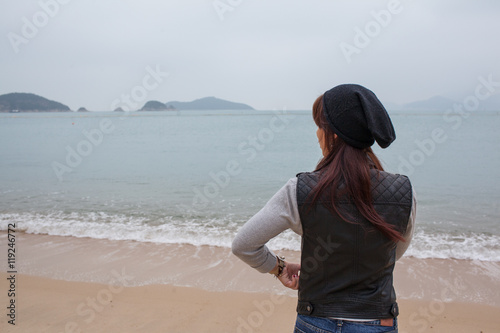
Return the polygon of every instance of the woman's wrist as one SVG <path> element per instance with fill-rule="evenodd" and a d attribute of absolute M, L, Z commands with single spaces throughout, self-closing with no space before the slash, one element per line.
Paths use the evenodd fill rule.
<path fill-rule="evenodd" d="M 268 273 L 275 275 L 276 277 L 280 277 L 281 276 L 286 265 L 285 261 L 283 260 L 286 258 L 277 256 L 276 258 L 276 262 L 277 260 L 275 267 Z"/>
<path fill-rule="evenodd" d="M 275 266 L 270 272 L 269 270 L 269 274 L 273 274 L 274 275 L 278 274 L 279 268 L 279 266 L 277 262 Z"/>

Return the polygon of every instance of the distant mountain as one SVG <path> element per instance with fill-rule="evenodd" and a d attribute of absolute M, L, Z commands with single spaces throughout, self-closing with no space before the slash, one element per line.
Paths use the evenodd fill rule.
<path fill-rule="evenodd" d="M 188 102 L 171 101 L 166 103 L 165 104 L 173 107 L 178 110 L 255 110 L 250 106 L 245 104 L 232 102 L 220 99 L 213 97 L 207 97 Z"/>
<path fill-rule="evenodd" d="M 114 110 L 112 111 L 116 112 L 124 112 L 124 110 L 120 107 L 118 107 Z"/>
<path fill-rule="evenodd" d="M 480 101 L 479 110 L 492 111 L 500 111 L 500 95 L 493 95 L 489 97 L 482 101 Z"/>
<path fill-rule="evenodd" d="M 89 112 L 85 107 L 81 107 L 76 111 L 79 112 Z"/>
<path fill-rule="evenodd" d="M 455 100 L 441 96 L 435 96 L 428 99 L 405 104 L 400 107 L 401 110 L 416 111 L 445 111 L 449 109 L 453 109 L 455 104 L 462 104 L 465 102 L 462 100 Z M 479 111 L 500 111 L 500 95 L 493 95 L 488 97 L 483 100 L 478 100 L 479 102 L 477 109 Z"/>
<path fill-rule="evenodd" d="M 383 102 L 385 101 L 381 101 L 386 110 L 391 111 L 397 111 L 402 109 L 403 107 L 403 106 L 399 104 L 393 103 L 389 101 Z"/>
<path fill-rule="evenodd" d="M 10 93 L 8 94 L 0 95 L 0 112 L 64 112 L 71 111 L 69 107 L 65 105 L 58 102 L 52 101 L 40 96 L 34 94 L 28 93 Z"/>
<path fill-rule="evenodd" d="M 172 107 L 169 108 L 167 105 L 161 102 L 152 100 L 154 101 L 149 101 L 138 111 L 161 111 L 172 110 Z"/>
<path fill-rule="evenodd" d="M 454 107 L 452 106 L 458 102 L 441 96 L 435 96 L 425 100 L 417 101 L 403 105 L 403 109 L 418 111 L 420 110 L 437 111 L 444 111 L 448 109 Z"/>

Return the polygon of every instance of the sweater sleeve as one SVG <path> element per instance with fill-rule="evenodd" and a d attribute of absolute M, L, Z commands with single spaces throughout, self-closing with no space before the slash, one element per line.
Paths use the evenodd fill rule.
<path fill-rule="evenodd" d="M 266 273 L 272 270 L 276 264 L 276 255 L 265 245 L 268 241 L 287 229 L 291 229 L 299 235 L 302 235 L 302 227 L 296 199 L 296 190 L 297 178 L 292 178 L 271 198 L 263 208 L 241 227 L 234 239 L 232 243 L 232 252 L 243 261 L 260 272 Z M 396 254 L 396 260 L 400 259 L 410 245 L 413 236 L 415 223 L 417 202 L 414 190 L 412 196 L 412 206 L 407 229 L 403 236 L 406 241 L 397 243 Z"/>
<path fill-rule="evenodd" d="M 396 248 L 396 260 L 400 259 L 406 251 L 410 244 L 413 237 L 415 227 L 416 211 L 417 204 L 416 193 L 412 188 L 412 206 L 407 228 L 405 234 L 402 236 L 405 238 L 405 242 L 399 241 Z"/>
<path fill-rule="evenodd" d="M 268 241 L 287 229 L 291 229 L 298 234 L 302 235 L 302 228 L 296 198 L 296 190 L 297 178 L 292 178 L 274 195 L 260 211 L 256 214 L 239 230 L 232 243 L 232 252 L 243 261 L 260 272 L 266 273 L 272 270 L 276 264 L 276 255 L 265 245 Z"/>

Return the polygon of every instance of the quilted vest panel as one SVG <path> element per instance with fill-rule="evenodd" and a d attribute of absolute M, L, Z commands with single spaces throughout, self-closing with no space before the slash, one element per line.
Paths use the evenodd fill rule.
<path fill-rule="evenodd" d="M 344 215 L 354 222 L 350 224 L 324 206 L 326 194 L 315 207 L 311 207 L 311 191 L 318 183 L 318 173 L 304 173 L 297 175 L 297 199 L 303 231 L 302 241 L 301 268 L 297 313 L 322 317 L 344 318 L 375 319 L 398 317 L 398 309 L 393 283 L 396 243 L 385 236 L 363 217 L 352 201 L 345 197 L 340 197 L 336 202 L 337 206 Z M 412 189 L 410 181 L 406 176 L 393 174 L 371 169 L 371 182 L 373 203 L 376 210 L 386 222 L 392 225 L 403 234 L 406 230 L 412 206 Z"/>

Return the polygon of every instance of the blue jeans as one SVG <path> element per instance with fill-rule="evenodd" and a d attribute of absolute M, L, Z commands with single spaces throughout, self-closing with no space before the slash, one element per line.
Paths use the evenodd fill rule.
<path fill-rule="evenodd" d="M 394 326 L 381 326 L 379 320 L 364 322 L 358 322 L 332 319 L 302 315 L 298 315 L 296 321 L 294 333 L 369 333 L 389 332 L 396 333 L 398 332 L 397 323 L 397 319 L 394 319 Z"/>

